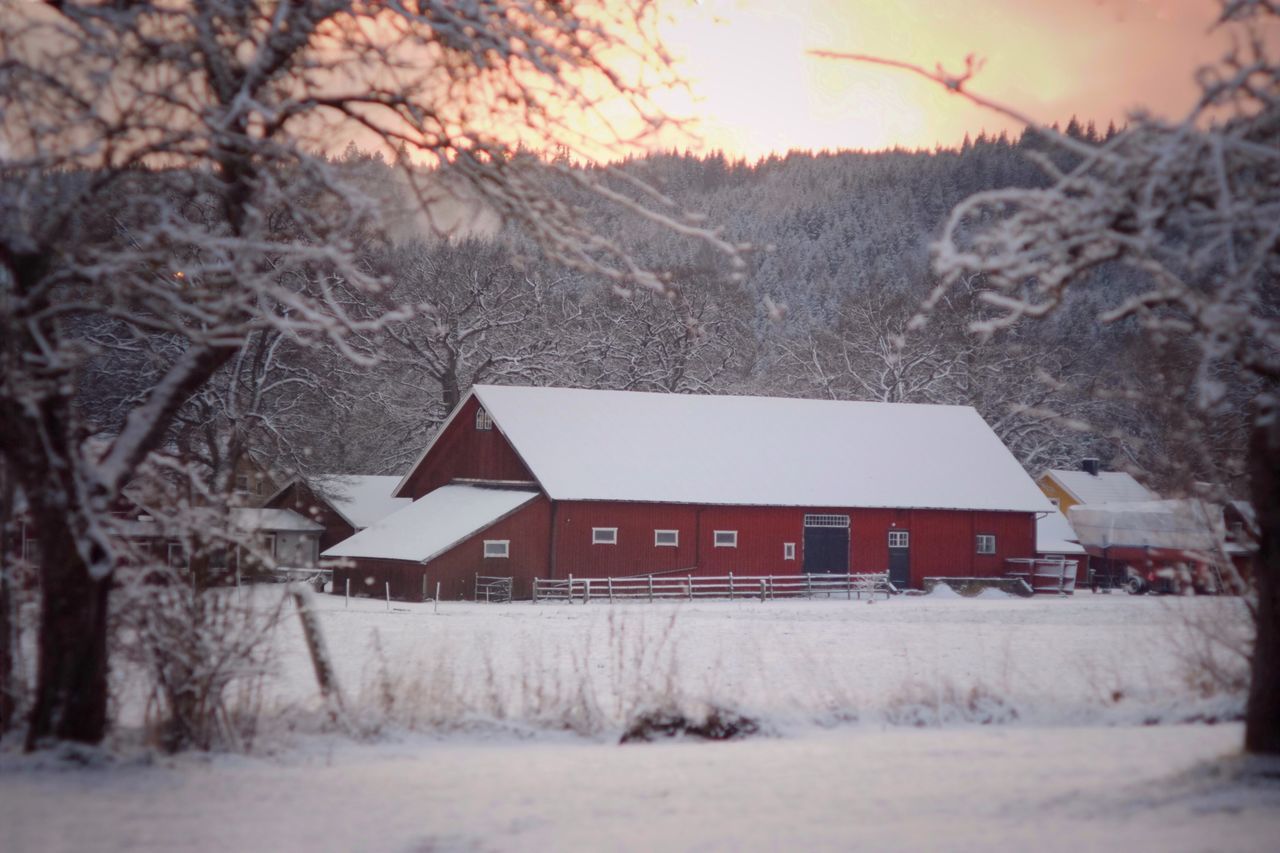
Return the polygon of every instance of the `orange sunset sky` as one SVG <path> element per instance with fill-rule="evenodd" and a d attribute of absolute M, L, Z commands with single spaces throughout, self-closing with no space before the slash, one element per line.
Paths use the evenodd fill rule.
<path fill-rule="evenodd" d="M 1103 128 L 1141 105 L 1162 116 L 1178 117 L 1192 105 L 1197 91 L 1192 78 L 1196 67 L 1219 57 L 1230 43 L 1226 33 L 1210 30 L 1218 5 L 1210 0 L 802 0 L 703 0 L 669 6 L 662 36 L 693 92 L 693 100 L 675 105 L 675 111 L 694 117 L 701 147 L 751 157 L 792 149 L 916 147 L 959 144 L 965 134 L 1014 128 L 1014 123 L 951 95 L 934 84 L 904 72 L 808 56 L 811 48 L 866 53 L 959 71 L 970 52 L 986 62 L 971 88 L 1043 121 L 1093 118 Z"/>

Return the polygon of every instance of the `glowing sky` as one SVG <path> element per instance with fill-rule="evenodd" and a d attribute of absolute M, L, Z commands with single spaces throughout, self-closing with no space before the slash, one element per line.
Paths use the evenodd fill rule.
<path fill-rule="evenodd" d="M 1228 42 L 1224 32 L 1208 32 L 1218 6 L 1213 0 L 703 0 L 673 9 L 663 37 L 693 89 L 695 100 L 678 105 L 677 111 L 696 117 L 701 145 L 751 157 L 790 149 L 916 147 L 958 144 L 967 132 L 1011 130 L 1013 123 L 951 95 L 935 85 L 904 72 L 807 56 L 809 48 L 865 53 L 960 71 L 970 52 L 986 61 L 972 87 L 1042 121 L 1065 120 L 1074 114 L 1103 126 L 1142 105 L 1158 115 L 1179 116 L 1195 99 L 1194 69 L 1220 56 Z"/>

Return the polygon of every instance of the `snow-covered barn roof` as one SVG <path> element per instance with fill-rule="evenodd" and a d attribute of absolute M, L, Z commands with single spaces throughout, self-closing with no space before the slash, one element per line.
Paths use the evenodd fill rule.
<path fill-rule="evenodd" d="M 1157 495 L 1152 492 L 1126 472 L 1102 471 L 1095 475 L 1083 470 L 1059 469 L 1052 469 L 1047 472 L 1070 494 L 1081 504 L 1098 504 L 1136 502 L 1149 502 L 1157 499 Z"/>
<path fill-rule="evenodd" d="M 1037 517 L 1036 532 L 1036 553 L 1071 554 L 1082 554 L 1086 553 L 1068 519 L 1060 511 L 1053 511 Z"/>
<path fill-rule="evenodd" d="M 411 499 L 394 497 L 393 492 L 401 478 L 393 475 L 332 475 L 317 479 L 315 485 L 320 492 L 341 515 L 358 530 L 366 528 L 381 519 L 409 505 Z"/>
<path fill-rule="evenodd" d="M 558 500 L 604 500 L 762 506 L 931 508 L 1025 511 L 1053 511 L 1048 500 L 978 413 L 971 407 L 733 396 L 717 396 L 477 385 L 471 390 L 549 496 Z"/>
<path fill-rule="evenodd" d="M 323 552 L 323 557 L 355 557 L 426 562 L 535 499 L 539 493 L 535 491 L 491 488 L 469 485 L 448 485 L 437 489 Z"/>
<path fill-rule="evenodd" d="M 1165 500 L 1161 501 L 1131 502 L 1102 505 L 1076 505 L 1069 510 L 1069 519 L 1083 545 L 1099 549 L 1132 547 L 1190 551 L 1211 551 L 1217 547 L 1221 533 L 1220 515 L 1199 500 Z"/>

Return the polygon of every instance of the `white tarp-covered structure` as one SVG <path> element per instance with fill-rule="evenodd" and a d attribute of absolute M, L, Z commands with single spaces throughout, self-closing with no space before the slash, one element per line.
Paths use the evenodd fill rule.
<path fill-rule="evenodd" d="M 1221 515 L 1210 505 L 1198 500 L 1164 500 L 1071 507 L 1068 516 L 1081 544 L 1092 550 L 1103 552 L 1109 549 L 1143 549 L 1211 553 L 1217 549 L 1222 535 Z"/>
<path fill-rule="evenodd" d="M 1057 510 L 1038 516 L 1036 527 L 1036 550 L 1038 554 L 1059 554 L 1067 557 L 1084 555 L 1086 551 L 1078 540 L 1077 535 L 1066 516 Z"/>
<path fill-rule="evenodd" d="M 297 533 L 318 533 L 323 531 L 323 526 L 316 522 L 306 518 L 294 510 L 282 508 L 259 508 L 241 507 L 230 510 L 230 517 L 233 524 L 240 529 L 252 533 L 288 532 Z"/>
<path fill-rule="evenodd" d="M 476 385 L 472 392 L 552 500 L 605 500 L 751 506 L 864 507 L 1049 512 L 1053 506 L 979 414 L 972 407 L 731 396 L 719 396 Z"/>
<path fill-rule="evenodd" d="M 431 492 L 325 551 L 322 556 L 329 558 L 347 557 L 425 562 L 439 555 L 478 532 L 490 526 L 538 497 L 539 493 L 533 490 L 495 488 L 471 485 L 446 485 Z"/>

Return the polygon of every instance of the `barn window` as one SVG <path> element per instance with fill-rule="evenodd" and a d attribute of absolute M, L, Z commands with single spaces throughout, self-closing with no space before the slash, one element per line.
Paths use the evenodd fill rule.
<path fill-rule="evenodd" d="M 793 541 L 784 543 L 784 560 L 794 560 L 796 557 L 796 545 Z"/>
<path fill-rule="evenodd" d="M 996 554 L 996 539 L 995 535 L 987 534 L 978 534 L 976 538 L 977 554 Z"/>
<path fill-rule="evenodd" d="M 909 532 L 900 530 L 891 530 L 888 534 L 888 548 L 907 548 L 909 545 Z"/>
<path fill-rule="evenodd" d="M 592 527 L 592 544 L 617 544 L 617 527 L 601 528 Z"/>
<path fill-rule="evenodd" d="M 493 422 L 489 413 L 483 408 L 478 408 L 475 417 L 475 428 L 478 430 L 487 431 L 493 429 Z"/>
<path fill-rule="evenodd" d="M 509 540 L 484 540 L 484 558 L 509 558 Z"/>
<path fill-rule="evenodd" d="M 721 547 L 736 548 L 738 543 L 738 532 L 735 530 L 730 531 L 724 530 L 715 530 L 713 542 L 714 547 Z"/>
<path fill-rule="evenodd" d="M 678 530 L 656 530 L 654 532 L 654 545 L 664 547 L 674 547 L 678 546 Z"/>
<path fill-rule="evenodd" d="M 235 478 L 235 489 L 237 492 L 246 493 L 249 489 L 249 479 L 247 475 L 237 475 Z"/>

